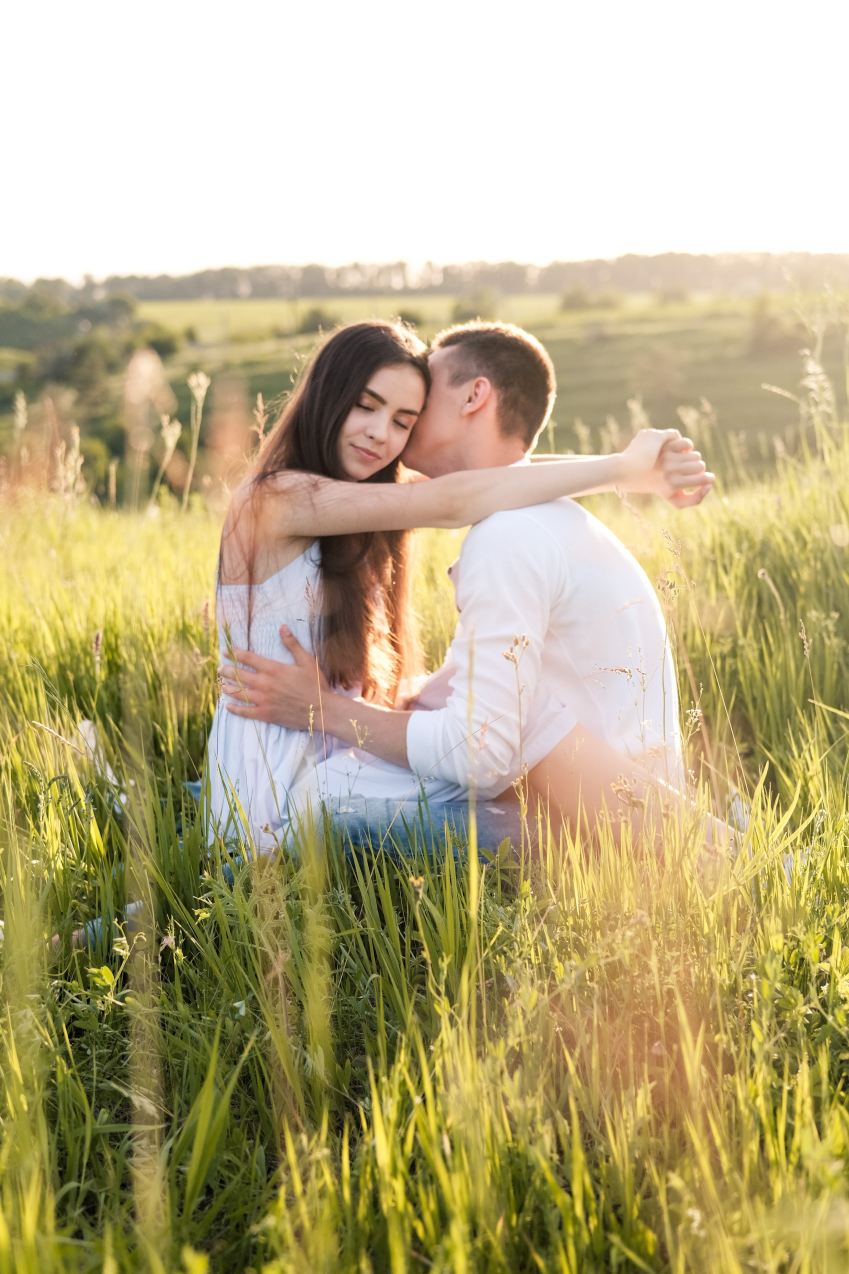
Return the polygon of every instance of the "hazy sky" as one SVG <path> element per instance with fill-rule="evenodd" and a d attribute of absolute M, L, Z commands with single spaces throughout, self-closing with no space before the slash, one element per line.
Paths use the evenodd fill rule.
<path fill-rule="evenodd" d="M 635 252 L 749 250 L 849 251 L 849 178 L 846 144 L 849 7 L 845 0 L 701 0 L 622 0 L 373 2 L 217 0 L 84 0 L 76 5 L 31 0 L 9 6 L 2 25 L 0 276 L 186 272 L 207 266 L 289 262 L 518 260 L 541 262 Z"/>

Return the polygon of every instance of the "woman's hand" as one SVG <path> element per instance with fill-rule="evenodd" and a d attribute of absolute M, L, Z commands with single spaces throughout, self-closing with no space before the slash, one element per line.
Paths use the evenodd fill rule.
<path fill-rule="evenodd" d="M 244 650 L 233 650 L 234 663 L 222 663 L 218 670 L 223 695 L 227 695 L 226 710 L 236 715 L 298 730 L 322 729 L 321 706 L 323 699 L 333 693 L 314 656 L 302 647 L 286 626 L 280 628 L 281 639 L 295 662 L 287 664 Z"/>
<path fill-rule="evenodd" d="M 694 449 L 692 441 L 682 436 L 677 429 L 644 429 L 640 430 L 621 454 L 625 474 L 619 484 L 621 490 L 630 493 L 642 493 L 660 496 L 679 509 L 699 504 L 712 488 L 715 478 L 707 469 L 700 453 Z"/>

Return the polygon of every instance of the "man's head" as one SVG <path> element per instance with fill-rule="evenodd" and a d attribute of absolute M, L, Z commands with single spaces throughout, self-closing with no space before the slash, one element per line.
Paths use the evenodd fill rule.
<path fill-rule="evenodd" d="M 532 448 L 549 415 L 555 396 L 555 373 L 549 356 L 538 340 L 512 324 L 473 322 L 446 329 L 435 338 L 428 358 L 433 384 L 425 407 L 402 458 L 407 465 L 433 476 L 459 469 L 504 464 L 518 460 Z"/>

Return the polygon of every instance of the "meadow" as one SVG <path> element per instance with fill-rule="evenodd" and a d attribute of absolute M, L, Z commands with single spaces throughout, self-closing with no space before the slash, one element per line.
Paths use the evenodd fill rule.
<path fill-rule="evenodd" d="M 533 331 L 550 351 L 560 385 L 549 442 L 554 451 L 609 444 L 628 423 L 628 400 L 636 397 L 657 424 L 679 424 L 678 406 L 698 408 L 707 400 L 721 441 L 727 479 L 736 481 L 739 467 L 765 472 L 771 467 L 776 443 L 792 447 L 798 435 L 799 410 L 791 395 L 799 396 L 802 347 L 811 347 L 830 376 L 844 415 L 849 397 L 845 371 L 845 296 L 802 293 L 748 298 L 714 295 L 662 299 L 655 295 L 564 297 L 554 294 L 455 297 L 411 292 L 362 297 L 341 295 L 318 299 L 143 302 L 138 315 L 176 333 L 190 331 L 195 338 L 172 359 L 173 378 L 200 362 L 208 370 L 239 376 L 251 401 L 259 391 L 267 402 L 290 388 L 292 376 L 316 339 L 314 331 L 297 334 L 300 325 L 322 323 L 325 330 L 335 323 L 370 317 L 409 316 L 427 338 L 457 317 L 497 316 Z"/>
<path fill-rule="evenodd" d="M 606 496 L 593 506 L 636 551 L 661 593 L 675 639 L 693 776 L 702 804 L 723 811 L 737 787 L 753 808 L 737 860 L 705 863 L 693 828 L 667 827 L 661 857 L 603 836 L 597 848 L 543 824 L 541 853 L 475 855 L 459 845 L 400 861 L 388 851 L 353 860 L 333 837 L 304 835 L 300 858 L 237 866 L 220 846 L 209 851 L 183 782 L 198 775 L 214 700 L 216 655 L 212 585 L 220 517 L 195 499 L 184 514 L 166 494 L 145 513 L 96 508 L 81 497 L 10 492 L 0 509 L 0 670 L 0 876 L 3 898 L 0 1267 L 3 1271 L 459 1270 L 842 1271 L 849 1261 L 849 862 L 846 851 L 849 600 L 849 442 L 819 383 L 804 402 L 812 442 L 800 456 L 780 455 L 768 478 L 723 491 L 689 515 Z M 422 534 L 415 589 L 428 664 L 438 662 L 454 624 L 444 565 L 457 553 L 459 533 Z M 101 745 L 93 756 L 78 728 L 96 721 Z"/>
<path fill-rule="evenodd" d="M 132 351 L 151 344 L 163 354 L 165 390 L 153 419 L 165 411 L 186 426 L 165 482 L 180 491 L 186 471 L 191 396 L 186 383 L 190 373 L 201 367 L 215 380 L 209 405 L 214 416 L 232 416 L 236 402 L 247 428 L 259 393 L 270 411 L 290 387 L 321 332 L 355 318 L 403 316 L 427 338 L 456 319 L 497 316 L 530 329 L 544 341 L 555 363 L 559 391 L 545 445 L 551 451 L 608 449 L 623 442 L 644 413 L 657 425 L 680 424 L 697 430 L 724 482 L 732 486 L 771 472 L 777 451 L 795 452 L 800 442 L 800 411 L 810 392 L 804 349 L 831 380 L 837 410 L 845 419 L 849 406 L 846 294 L 836 291 L 814 295 L 800 291 L 748 296 L 664 293 L 586 293 L 578 289 L 568 293 L 457 294 L 403 291 L 366 295 L 340 293 L 317 297 L 139 301 L 118 297 L 81 310 L 38 311 L 37 295 L 29 308 L 0 307 L 5 335 L 0 332 L 0 457 L 13 455 L 16 446 L 15 393 L 22 389 L 30 400 L 33 438 L 41 436 L 48 448 L 78 425 L 91 490 L 103 501 L 110 499 L 109 463 L 124 459 L 128 440 L 124 376 Z M 198 476 L 218 477 L 208 431 L 201 440 Z M 133 499 L 123 488 L 124 468 L 119 463 L 118 500 Z"/>

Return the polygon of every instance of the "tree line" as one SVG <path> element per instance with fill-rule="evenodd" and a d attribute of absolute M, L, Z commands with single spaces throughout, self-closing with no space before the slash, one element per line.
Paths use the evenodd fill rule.
<path fill-rule="evenodd" d="M 39 279 L 29 286 L 15 279 L 0 279 L 0 303 L 19 305 L 32 294 L 66 307 L 94 304 L 118 295 L 139 301 L 259 298 L 318 298 L 341 294 L 364 295 L 398 292 L 462 295 L 484 292 L 503 294 L 542 293 L 655 293 L 672 295 L 706 291 L 749 296 L 760 292 L 849 287 L 849 254 L 767 253 L 688 254 L 671 252 L 652 256 L 629 254 L 610 260 L 558 261 L 542 266 L 510 261 L 438 265 L 431 262 L 416 268 L 405 262 L 332 266 L 318 264 L 209 269 L 185 275 L 111 275 L 99 281 L 88 275 L 79 286 L 62 279 Z"/>

